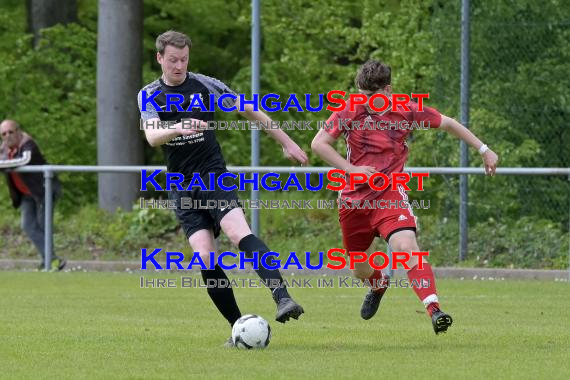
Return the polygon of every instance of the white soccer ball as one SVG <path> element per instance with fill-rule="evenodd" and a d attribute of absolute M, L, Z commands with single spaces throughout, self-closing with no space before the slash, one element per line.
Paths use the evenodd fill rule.
<path fill-rule="evenodd" d="M 271 329 L 268 322 L 263 318 L 257 315 L 250 315 L 244 315 L 235 322 L 232 328 L 232 339 L 235 346 L 239 348 L 249 349 L 260 348 L 266 348 L 270 342 L 271 336 Z"/>

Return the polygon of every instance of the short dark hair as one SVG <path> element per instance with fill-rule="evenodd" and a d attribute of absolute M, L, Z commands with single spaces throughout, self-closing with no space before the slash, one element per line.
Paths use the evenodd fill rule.
<path fill-rule="evenodd" d="M 355 82 L 356 88 L 369 91 L 376 91 L 385 87 L 386 86 L 391 84 L 391 70 L 390 66 L 376 60 L 371 59 L 363 64 L 356 76 Z"/>
<path fill-rule="evenodd" d="M 180 49 L 185 48 L 183 47 L 188 46 L 190 51 L 192 47 L 192 43 L 189 37 L 186 35 L 176 31 L 170 30 L 164 33 L 163 33 L 157 37 L 156 42 L 156 48 L 159 53 L 163 56 L 166 46 L 170 45 Z"/>

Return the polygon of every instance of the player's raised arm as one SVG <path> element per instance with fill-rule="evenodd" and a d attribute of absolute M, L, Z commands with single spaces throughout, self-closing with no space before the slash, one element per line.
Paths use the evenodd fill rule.
<path fill-rule="evenodd" d="M 333 146 L 334 142 L 337 141 L 335 137 L 331 135 L 323 129 L 321 129 L 314 138 L 311 144 L 311 148 L 313 152 L 330 165 L 336 168 L 347 171 L 350 165 L 350 163 L 339 154 Z"/>
<path fill-rule="evenodd" d="M 490 149 L 468 129 L 452 118 L 442 115 L 441 124 L 439 128 L 444 130 L 462 140 L 472 147 L 478 150 L 482 157 L 485 165 L 485 171 L 487 175 L 493 176 L 496 170 L 498 159 L 498 155 Z"/>
<path fill-rule="evenodd" d="M 304 165 L 308 164 L 308 158 L 305 152 L 281 129 L 271 129 L 269 128 L 264 131 L 282 146 L 284 154 L 288 159 L 297 161 Z M 246 104 L 243 112 L 239 112 L 242 116 L 251 121 L 257 121 L 270 126 L 271 118 L 261 111 L 255 111 L 252 105 Z M 237 110 L 240 110 L 239 98 L 238 98 L 235 105 Z"/>
<path fill-rule="evenodd" d="M 369 166 L 355 166 L 351 164 L 337 152 L 333 145 L 337 138 L 332 135 L 325 129 L 321 129 L 314 138 L 311 145 L 312 151 L 329 164 L 348 173 L 360 173 L 364 174 L 368 177 L 377 172 L 376 168 Z"/>

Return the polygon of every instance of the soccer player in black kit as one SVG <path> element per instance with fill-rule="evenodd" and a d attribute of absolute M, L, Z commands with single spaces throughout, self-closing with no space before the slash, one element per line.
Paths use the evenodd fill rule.
<path fill-rule="evenodd" d="M 207 121 L 214 121 L 214 112 L 204 112 L 199 106 L 187 112 L 194 94 L 199 94 L 206 108 L 210 110 L 209 95 L 213 93 L 215 102 L 223 94 L 236 94 L 223 83 L 213 78 L 187 71 L 191 41 L 185 34 L 169 30 L 156 39 L 157 59 L 162 68 L 162 76 L 146 86 L 138 93 L 138 101 L 146 137 L 151 146 L 162 146 L 166 158 L 168 171 L 184 174 L 184 190 L 194 173 L 198 173 L 209 189 L 209 173 L 215 173 L 216 178 L 227 171 L 224 159 L 213 130 L 207 130 Z M 200 200 L 205 204 L 210 200 L 238 201 L 237 191 L 223 191 L 216 186 L 216 191 L 202 191 L 194 185 L 190 191 L 169 190 L 169 198 L 177 200 L 176 216 L 184 229 L 192 250 L 199 253 L 205 263 L 209 263 L 210 255 L 216 251 L 215 240 L 221 230 L 229 237 L 230 241 L 249 257 L 253 257 L 253 252 L 259 252 L 259 257 L 270 250 L 265 243 L 252 233 L 241 208 L 209 209 L 181 209 L 180 198 L 185 197 Z M 276 320 L 283 324 L 291 318 L 297 319 L 305 310 L 290 297 L 279 271 L 266 269 L 260 264 L 256 274 L 267 284 L 281 284 L 270 287 L 277 309 Z M 231 287 L 213 287 L 206 290 L 220 312 L 232 326 L 242 316 Z M 306 165 L 308 159 L 304 151 L 280 129 L 266 129 L 267 133 L 282 145 L 285 156 Z M 250 121 L 269 122 L 270 118 L 262 112 L 253 110 L 253 105 L 245 105 L 243 112 L 239 112 L 239 97 L 236 101 L 226 96 L 223 100 L 223 106 L 229 108 L 235 105 L 239 113 Z M 228 279 L 224 271 L 217 265 L 214 270 L 201 270 L 204 281 Z M 166 110 L 166 94 L 178 94 L 184 97 L 181 108 L 171 104 Z M 164 112 L 158 112 L 153 105 L 143 102 L 143 98 L 148 100 L 155 91 L 162 91 L 152 99 Z M 181 124 L 183 119 L 201 125 L 204 129 L 191 128 L 186 124 Z M 172 122 L 173 126 L 166 128 L 157 127 L 160 121 Z M 232 346 L 231 337 L 225 345 Z"/>

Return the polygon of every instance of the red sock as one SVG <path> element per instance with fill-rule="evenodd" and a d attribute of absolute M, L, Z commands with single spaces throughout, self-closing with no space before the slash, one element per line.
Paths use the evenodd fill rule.
<path fill-rule="evenodd" d="M 425 262 L 422 269 L 419 269 L 417 265 L 408 271 L 408 278 L 416 294 L 427 310 L 429 315 L 431 316 L 435 308 L 439 308 L 437 293 L 435 283 L 435 279 L 432 270 L 431 265 Z"/>
<path fill-rule="evenodd" d="M 439 310 L 439 303 L 437 302 L 431 302 L 426 308 L 429 315 L 431 317 L 434 311 Z"/>
<path fill-rule="evenodd" d="M 368 280 L 372 288 L 372 291 L 377 292 L 383 294 L 386 290 L 388 286 L 388 276 L 384 275 L 381 271 L 376 269 L 370 277 L 364 280 L 364 281 Z"/>

